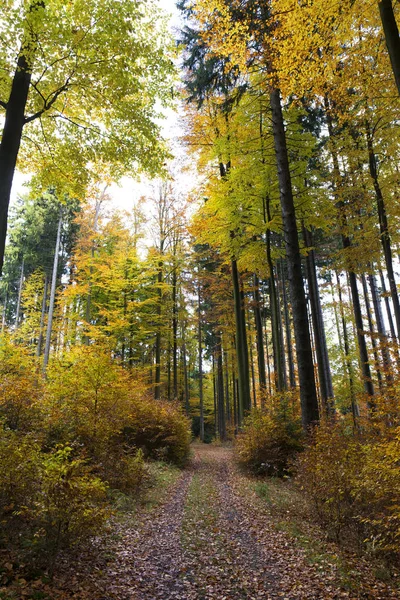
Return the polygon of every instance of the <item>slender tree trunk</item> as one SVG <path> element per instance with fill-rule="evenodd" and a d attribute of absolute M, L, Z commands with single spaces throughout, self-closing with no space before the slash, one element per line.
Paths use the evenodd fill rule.
<path fill-rule="evenodd" d="M 63 218 L 62 213 L 62 209 L 60 209 L 60 215 L 58 225 L 56 242 L 54 256 L 52 277 L 50 297 L 46 338 L 43 365 L 43 372 L 45 373 L 47 368 L 50 352 L 52 330 L 53 320 L 55 301 L 57 278 L 59 255 L 61 236 L 62 220 Z"/>
<path fill-rule="evenodd" d="M 16 313 L 15 323 L 15 327 L 18 328 L 20 323 L 21 315 L 22 292 L 23 291 L 24 275 L 25 275 L 24 270 L 25 262 L 24 257 L 22 260 L 20 278 L 18 290 L 18 295 Z"/>
<path fill-rule="evenodd" d="M 244 313 L 244 307 L 242 301 L 242 297 L 240 289 L 240 283 L 236 260 L 232 258 L 231 263 L 235 317 L 236 331 L 236 349 L 238 372 L 238 388 L 239 393 L 238 397 L 239 405 L 238 422 L 240 427 L 242 423 L 244 415 L 251 410 L 251 405 L 249 368 L 247 340 Z"/>
<path fill-rule="evenodd" d="M 387 47 L 398 91 L 400 95 L 400 43 L 399 32 L 393 9 L 392 0 L 380 0 L 379 5 L 380 14 L 384 32 Z"/>
<path fill-rule="evenodd" d="M 376 197 L 380 231 L 380 235 L 385 261 L 386 268 L 392 300 L 397 329 L 397 336 L 400 340 L 400 304 L 394 272 L 392 254 L 391 241 L 388 224 L 386 209 L 384 200 L 378 177 L 378 172 L 375 153 L 373 146 L 373 140 L 369 122 L 366 122 L 367 139 L 369 159 L 369 170 L 372 179 Z M 399 66 L 400 64 L 400 55 L 399 57 Z"/>
<path fill-rule="evenodd" d="M 397 349 L 396 336 L 393 319 L 389 299 L 387 296 L 387 292 L 386 287 L 384 275 L 382 270 L 380 268 L 379 272 L 380 274 L 380 278 L 382 289 L 384 296 L 385 306 L 391 335 L 393 342 Z"/>
<path fill-rule="evenodd" d="M 277 289 L 277 308 L 278 320 L 279 342 L 279 346 L 281 354 L 281 360 L 283 377 L 283 381 L 284 389 L 286 390 L 288 389 L 288 385 L 286 367 L 286 360 L 285 347 L 283 325 L 283 318 L 281 306 L 280 289 L 280 282 L 278 266 L 276 267 Z"/>
<path fill-rule="evenodd" d="M 266 329 L 266 322 L 265 325 L 265 334 L 266 350 L 267 366 L 268 386 L 269 395 L 273 394 L 272 393 L 271 371 L 270 361 L 269 350 L 269 342 L 268 335 Z"/>
<path fill-rule="evenodd" d="M 383 363 L 386 377 L 388 381 L 392 381 L 392 366 L 390 354 L 388 346 L 388 340 L 385 329 L 380 299 L 378 296 L 375 278 L 374 274 L 369 274 L 368 278 L 374 310 L 377 329 L 380 340 L 380 344 Z"/>
<path fill-rule="evenodd" d="M 284 354 L 281 347 L 280 322 L 278 299 L 278 295 L 276 287 L 275 272 L 271 254 L 271 232 L 267 228 L 266 237 L 266 244 L 267 262 L 269 270 L 269 291 L 270 301 L 271 321 L 272 343 L 273 348 L 274 370 L 275 385 L 278 392 L 285 390 L 285 372 L 283 360 Z M 266 200 L 266 213 L 270 221 L 269 197 Z"/>
<path fill-rule="evenodd" d="M 362 315 L 356 276 L 352 269 L 348 269 L 348 275 L 350 284 L 357 335 L 360 363 L 362 373 L 365 392 L 372 398 L 374 391 L 369 365 L 367 348 L 363 331 Z M 346 232 L 347 228 L 347 219 L 344 210 L 344 204 L 338 194 L 341 179 L 337 152 L 334 146 L 334 139 L 333 122 L 330 111 L 328 97 L 324 97 L 328 129 L 330 139 L 333 145 L 331 151 L 334 174 L 334 190 L 336 197 L 336 207 L 337 207 L 341 224 L 341 238 L 343 247 L 347 252 L 351 247 L 351 240 Z M 369 404 L 372 408 L 372 399 Z"/>
<path fill-rule="evenodd" d="M 248 317 L 248 323 L 249 345 L 249 353 L 251 372 L 251 381 L 253 404 L 254 409 L 257 405 L 256 394 L 256 384 L 255 375 L 254 360 L 253 345 L 251 327 L 250 319 Z"/>
<path fill-rule="evenodd" d="M 258 364 L 258 372 L 260 392 L 261 401 L 261 405 L 264 405 L 266 394 L 266 372 L 264 348 L 263 332 L 261 310 L 261 302 L 259 284 L 259 280 L 256 274 L 254 276 L 254 291 L 253 295 L 254 299 L 254 313 L 256 332 L 257 358 Z"/>
<path fill-rule="evenodd" d="M 354 425 L 356 429 L 357 426 L 357 419 L 359 416 L 359 411 L 356 399 L 354 385 L 354 376 L 353 367 L 350 354 L 350 348 L 347 327 L 343 304 L 342 291 L 339 275 L 336 271 L 337 286 L 338 290 L 339 302 L 339 306 L 342 320 L 343 334 L 345 353 L 347 365 L 347 369 L 349 378 L 349 386 L 351 406 Z"/>
<path fill-rule="evenodd" d="M 173 395 L 176 400 L 178 397 L 178 355 L 177 343 L 178 321 L 177 293 L 177 276 L 176 265 L 173 270 L 172 277 L 172 329 L 173 337 L 172 362 Z"/>
<path fill-rule="evenodd" d="M 290 388 L 293 389 L 296 387 L 295 371 L 294 367 L 293 350 L 292 346 L 291 327 L 289 313 L 289 309 L 287 296 L 286 289 L 286 282 L 285 278 L 283 261 L 281 261 L 281 270 L 282 292 L 283 296 L 284 316 L 287 350 L 288 358 L 289 376 L 289 380 Z"/>
<path fill-rule="evenodd" d="M 203 353 L 202 342 L 202 331 L 201 308 L 201 297 L 200 286 L 199 284 L 197 289 L 198 295 L 198 351 L 199 373 L 199 392 L 200 414 L 200 440 L 204 443 L 204 411 L 203 388 L 203 358 L 202 351 Z"/>
<path fill-rule="evenodd" d="M 364 273 L 361 277 L 363 290 L 367 318 L 371 336 L 371 341 L 372 347 L 375 363 L 375 368 L 377 376 L 379 388 L 381 392 L 383 388 L 381 369 L 380 371 L 379 363 L 375 333 L 374 326 L 372 318 L 370 302 L 368 294 L 367 282 Z"/>
<path fill-rule="evenodd" d="M 225 421 L 227 425 L 231 426 L 231 413 L 230 400 L 229 377 L 229 356 L 228 351 L 224 351 L 224 364 L 225 370 L 224 368 L 225 380 L 225 411 L 226 417 Z"/>
<path fill-rule="evenodd" d="M 224 383 L 223 361 L 222 352 L 222 348 L 221 335 L 219 332 L 215 335 L 216 343 L 215 347 L 216 361 L 216 380 L 218 419 L 218 429 L 219 437 L 223 442 L 226 438 L 225 408 Z"/>
<path fill-rule="evenodd" d="M 42 302 L 40 322 L 39 329 L 39 335 L 37 345 L 36 354 L 39 358 L 41 356 L 43 339 L 43 331 L 45 319 L 47 303 L 48 280 L 48 276 L 46 272 L 45 276 L 43 298 Z"/>
<path fill-rule="evenodd" d="M 357 334 L 360 362 L 364 388 L 366 393 L 370 396 L 369 405 L 371 409 L 373 405 L 372 398 L 374 394 L 374 388 L 372 380 L 369 362 L 368 352 L 363 327 L 361 306 L 360 301 L 356 275 L 353 271 L 348 272 L 349 277 L 352 299 L 355 322 Z M 350 247 L 346 245 L 343 247 L 347 248 Z"/>
<path fill-rule="evenodd" d="M 6 326 L 6 318 L 8 303 L 8 283 L 7 285 L 4 302 L 2 317 L 2 324 L 1 331 L 3 334 Z"/>
<path fill-rule="evenodd" d="M 93 286 L 92 279 L 94 270 L 93 263 L 95 255 L 96 248 L 95 241 L 93 241 L 91 247 L 90 253 L 91 257 L 91 263 L 89 268 L 89 272 L 88 291 L 86 301 L 86 309 L 85 313 L 86 329 L 88 330 L 91 322 L 91 316 L 92 290 Z M 93 232 L 96 233 L 97 232 L 98 222 L 102 201 L 106 192 L 106 188 L 105 188 L 101 197 L 100 200 L 97 200 L 95 206 L 95 212 L 93 224 Z M 83 343 L 88 346 L 90 341 L 87 330 L 83 337 Z"/>
<path fill-rule="evenodd" d="M 183 368 L 184 384 L 185 406 L 185 412 L 188 417 L 190 410 L 190 401 L 188 373 L 188 369 L 186 351 L 186 346 L 184 334 L 183 335 L 182 353 L 183 361 Z"/>
<path fill-rule="evenodd" d="M 323 316 L 316 270 L 315 253 L 312 247 L 313 245 L 312 234 L 303 226 L 303 236 L 305 245 L 308 249 L 306 261 L 308 285 L 310 300 L 312 321 L 314 330 L 315 346 L 320 387 L 321 401 L 327 415 L 332 415 L 334 411 L 333 402 L 333 391 L 331 374 L 328 354 Z"/>
<path fill-rule="evenodd" d="M 218 409 L 217 390 L 216 365 L 215 367 L 216 360 L 215 353 L 215 349 L 213 349 L 212 360 L 212 367 L 213 387 L 214 409 L 214 418 L 215 424 L 214 430 L 215 436 L 217 439 L 219 430 L 218 415 Z"/>
<path fill-rule="evenodd" d="M 157 327 L 155 345 L 155 371 L 154 392 L 154 396 L 155 400 L 160 400 L 161 391 L 160 387 L 161 383 L 161 325 L 162 303 L 162 291 L 161 286 L 163 278 L 163 263 L 160 261 L 158 266 L 157 281 L 158 286 L 157 291 L 158 298 L 157 305 Z"/>
<path fill-rule="evenodd" d="M 277 160 L 280 197 L 288 271 L 295 337 L 303 427 L 306 429 L 311 425 L 319 420 L 319 412 L 315 381 L 306 301 L 303 282 L 302 269 L 296 218 L 289 165 L 285 131 L 279 89 L 274 89 L 270 95 L 270 101 L 272 113 L 272 123 L 275 151 Z"/>
<path fill-rule="evenodd" d="M 335 317 L 336 329 L 338 337 L 340 350 L 343 354 L 344 350 L 342 336 L 342 334 L 339 323 L 339 320 L 337 308 L 337 303 L 335 299 L 334 292 L 333 283 L 332 278 L 330 282 L 331 284 L 331 292 L 332 298 Z"/>
<path fill-rule="evenodd" d="M 232 355 L 232 391 L 233 403 L 234 423 L 235 435 L 237 435 L 239 426 L 238 417 L 238 411 L 237 388 L 237 382 L 233 357 L 233 352 Z"/>

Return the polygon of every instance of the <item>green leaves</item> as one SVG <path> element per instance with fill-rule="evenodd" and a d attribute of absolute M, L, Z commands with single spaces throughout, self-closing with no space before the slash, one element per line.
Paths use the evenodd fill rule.
<path fill-rule="evenodd" d="M 174 71 L 172 60 L 173 50 L 165 19 L 160 15 L 154 2 L 98 0 L 72 0 L 66 3 L 59 0 L 48 0 L 43 7 L 33 11 L 20 2 L 13 11 L 6 6 L 0 8 L 2 47 L 0 51 L 0 100 L 4 105 L 8 100 L 15 63 L 22 39 L 34 35 L 38 45 L 29 58 L 32 63 L 32 81 L 25 114 L 26 120 L 24 142 L 20 156 L 20 167 L 30 172 L 39 173 L 42 186 L 56 185 L 75 194 L 80 194 L 83 187 L 98 169 L 97 165 L 117 179 L 123 173 L 143 170 L 152 174 L 159 171 L 166 154 L 157 122 L 160 106 L 169 104 Z"/>

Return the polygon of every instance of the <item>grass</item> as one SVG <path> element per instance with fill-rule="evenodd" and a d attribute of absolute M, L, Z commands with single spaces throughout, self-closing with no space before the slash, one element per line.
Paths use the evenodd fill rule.
<path fill-rule="evenodd" d="M 168 489 L 175 484 L 182 472 L 178 467 L 161 461 L 154 461 L 147 464 L 148 475 L 147 480 L 142 489 L 135 493 L 126 493 L 119 490 L 110 490 L 109 497 L 117 517 L 122 518 L 125 513 L 129 513 L 130 516 L 140 508 L 151 510 L 151 509 L 160 505 L 164 500 Z"/>

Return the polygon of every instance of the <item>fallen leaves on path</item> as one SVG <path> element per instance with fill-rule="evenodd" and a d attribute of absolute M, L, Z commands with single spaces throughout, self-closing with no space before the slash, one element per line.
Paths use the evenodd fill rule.
<path fill-rule="evenodd" d="M 314 565 L 308 563 L 305 551 L 286 533 L 277 528 L 275 520 L 268 507 L 253 491 L 251 482 L 233 466 L 231 449 L 206 446 L 195 446 L 193 463 L 181 476 L 167 495 L 163 504 L 152 510 L 140 510 L 130 518 L 114 523 L 111 534 L 95 543 L 92 548 L 76 557 L 73 564 L 67 555 L 60 562 L 52 586 L 46 585 L 44 598 L 86 600 L 228 600 L 329 600 L 345 598 L 352 600 L 386 600 L 399 598 L 399 594 L 384 583 L 376 581 L 369 574 L 356 589 L 341 589 L 336 564 L 325 559 Z M 24 593 L 21 598 L 40 597 Z"/>

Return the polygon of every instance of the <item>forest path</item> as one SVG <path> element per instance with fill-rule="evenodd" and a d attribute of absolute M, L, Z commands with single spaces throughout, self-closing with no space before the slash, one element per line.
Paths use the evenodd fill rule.
<path fill-rule="evenodd" d="M 194 458 L 170 491 L 164 504 L 154 510 L 141 512 L 122 527 L 112 551 L 113 555 L 106 568 L 98 571 L 95 595 L 90 594 L 90 600 L 222 600 L 284 599 L 289 600 L 356 598 L 397 598 L 384 584 L 353 591 L 339 589 L 335 583 L 337 574 L 333 565 L 310 564 L 306 559 L 305 553 L 288 534 L 278 529 L 266 502 L 256 495 L 249 479 L 237 471 L 232 460 L 232 449 L 194 444 Z M 88 591 L 83 598 L 89 599 Z"/>

